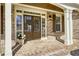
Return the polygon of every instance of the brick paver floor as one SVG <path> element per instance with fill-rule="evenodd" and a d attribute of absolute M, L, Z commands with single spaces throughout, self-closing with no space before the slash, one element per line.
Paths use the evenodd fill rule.
<path fill-rule="evenodd" d="M 52 39 L 52 36 L 50 39 L 44 40 L 37 40 L 27 41 L 26 44 L 25 44 L 16 52 L 15 56 L 44 56 L 51 55 L 49 56 L 54 55 L 60 56 L 59 55 L 61 56 L 64 55 L 67 55 L 64 44 L 54 39 Z"/>
<path fill-rule="evenodd" d="M 79 56 L 79 52 L 78 54 L 79 50 L 79 40 L 78 39 L 74 39 L 74 43 L 73 41 L 74 44 L 68 48 L 67 49 L 65 45 L 64 47 L 64 44 L 54 39 L 50 36 L 51 37 L 46 40 L 37 40 L 27 41 L 26 44 L 25 44 L 20 48 L 19 49 L 15 54 L 15 56 L 49 56 L 47 55 L 52 56 L 68 56 L 72 55 L 69 53 L 68 55 L 68 49 L 71 51 L 69 52 L 74 51 L 72 52 L 73 54 L 74 55 Z M 1 40 L 1 46 L 2 50 L 1 48 L 3 54 L 4 52 L 4 40 Z M 16 45 L 15 44 L 15 41 L 12 40 L 12 46 Z M 76 52 L 73 50 L 78 50 Z"/>
<path fill-rule="evenodd" d="M 29 41 L 21 47 L 18 51 L 18 53 L 17 51 L 15 55 L 20 56 L 30 56 L 31 54 L 31 56 L 44 55 L 51 55 L 49 56 L 54 55 L 65 55 L 66 53 L 65 54 L 65 49 L 62 48 L 64 48 L 64 44 L 58 41 L 53 39 L 48 39 L 50 40 L 35 40 Z M 4 52 L 4 40 L 1 40 L 2 51 L 2 55 Z M 15 44 L 15 41 L 12 40 L 12 46 L 16 45 Z"/>

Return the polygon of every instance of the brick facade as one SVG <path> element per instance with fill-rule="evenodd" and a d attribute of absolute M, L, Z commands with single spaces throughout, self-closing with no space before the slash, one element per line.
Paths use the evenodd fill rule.
<path fill-rule="evenodd" d="M 48 35 L 52 35 L 53 33 L 53 14 L 52 13 L 48 13 L 47 22 L 47 33 Z M 51 18 L 49 18 L 49 15 L 51 15 Z"/>
<path fill-rule="evenodd" d="M 73 15 L 73 38 L 75 39 L 79 39 L 79 15 Z"/>

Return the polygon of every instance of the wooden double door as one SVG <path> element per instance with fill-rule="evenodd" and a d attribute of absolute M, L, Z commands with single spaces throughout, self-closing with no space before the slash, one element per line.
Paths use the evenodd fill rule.
<path fill-rule="evenodd" d="M 26 36 L 27 40 L 29 40 L 40 39 L 41 37 L 41 16 L 35 16 L 27 15 L 23 15 L 24 28 L 24 33 Z"/>

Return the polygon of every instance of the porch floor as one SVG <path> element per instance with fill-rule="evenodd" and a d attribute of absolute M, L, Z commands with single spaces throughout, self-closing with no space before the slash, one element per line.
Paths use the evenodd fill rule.
<path fill-rule="evenodd" d="M 37 40 L 27 41 L 26 44 L 23 45 L 15 54 L 15 56 L 42 56 L 51 55 L 49 56 L 54 55 L 58 55 L 62 56 L 63 55 L 67 55 L 66 48 L 65 50 L 65 45 L 62 43 L 54 39 L 50 36 L 51 37 L 46 40 Z"/>

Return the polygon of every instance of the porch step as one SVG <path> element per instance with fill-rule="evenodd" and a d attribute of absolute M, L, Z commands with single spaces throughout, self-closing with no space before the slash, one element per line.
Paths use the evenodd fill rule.
<path fill-rule="evenodd" d="M 15 55 L 15 54 L 22 46 L 23 45 L 16 44 L 12 49 L 12 54 Z"/>

